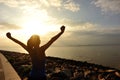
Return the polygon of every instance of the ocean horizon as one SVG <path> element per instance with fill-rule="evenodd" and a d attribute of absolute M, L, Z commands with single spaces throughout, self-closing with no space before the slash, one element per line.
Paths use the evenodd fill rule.
<path fill-rule="evenodd" d="M 63 47 L 50 47 L 46 52 L 46 56 L 49 56 L 62 58 L 75 60 L 80 61 L 86 61 L 90 63 L 93 63 L 102 65 L 107 67 L 111 67 L 115 68 L 120 69 L 120 62 L 119 64 L 120 58 L 120 45 L 99 45 L 101 46 L 97 45 L 91 45 L 93 46 L 82 45 L 84 46 L 80 45 L 82 46 Z M 14 51 L 23 53 L 27 53 L 26 52 L 24 49 L 20 48 L 12 48 L 14 47 L 7 49 L 7 48 L 3 50 Z"/>

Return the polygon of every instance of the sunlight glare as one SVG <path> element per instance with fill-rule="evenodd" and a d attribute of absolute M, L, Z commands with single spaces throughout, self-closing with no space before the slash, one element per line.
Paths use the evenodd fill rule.
<path fill-rule="evenodd" d="M 56 31 L 58 28 L 56 24 L 53 24 L 55 23 L 51 21 L 54 21 L 53 18 L 48 15 L 47 11 L 43 10 L 34 9 L 33 7 L 32 11 L 29 12 L 29 9 L 31 10 L 31 8 L 29 8 L 25 9 L 30 13 L 32 13 L 25 16 L 27 17 L 24 17 L 23 23 L 21 24 L 22 28 L 22 32 L 26 34 L 26 36 L 32 35 L 35 34 L 41 35 L 45 35 L 52 31 Z"/>
<path fill-rule="evenodd" d="M 30 35 L 35 34 L 46 35 L 48 33 L 52 31 L 56 31 L 57 29 L 55 25 L 44 24 L 46 23 L 39 20 L 29 20 L 29 21 L 23 24 L 23 31 L 27 34 L 25 35 L 29 34 Z"/>

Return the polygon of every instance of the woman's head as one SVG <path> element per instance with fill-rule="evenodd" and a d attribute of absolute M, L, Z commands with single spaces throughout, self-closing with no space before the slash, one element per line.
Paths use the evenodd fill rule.
<path fill-rule="evenodd" d="M 41 40 L 40 42 L 40 37 L 37 35 L 32 35 L 29 40 L 28 39 L 27 45 L 32 48 L 39 47 Z"/>

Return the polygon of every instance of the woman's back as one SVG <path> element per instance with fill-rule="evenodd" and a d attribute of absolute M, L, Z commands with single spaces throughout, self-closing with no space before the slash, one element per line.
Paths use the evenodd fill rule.
<path fill-rule="evenodd" d="M 45 50 L 50 47 L 52 43 L 58 39 L 64 32 L 65 28 L 65 26 L 63 26 L 60 28 L 61 32 L 60 32 L 49 40 L 46 44 L 40 47 L 39 48 L 40 44 L 40 41 L 41 43 L 40 38 L 38 35 L 32 35 L 28 41 L 27 40 L 27 45 L 26 45 L 20 41 L 12 37 L 10 32 L 9 31 L 6 35 L 7 37 L 21 46 L 27 51 L 29 52 L 32 62 L 32 69 L 31 74 L 29 80 L 46 80 L 45 69 L 45 64 L 46 60 L 45 62 L 46 58 L 45 60 L 46 55 L 45 54 Z"/>

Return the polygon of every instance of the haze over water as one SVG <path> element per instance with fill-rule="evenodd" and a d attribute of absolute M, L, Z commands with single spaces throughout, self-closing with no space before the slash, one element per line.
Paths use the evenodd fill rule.
<path fill-rule="evenodd" d="M 120 46 L 115 46 L 115 45 L 113 46 L 87 46 L 71 47 L 51 47 L 46 51 L 46 55 L 49 56 L 51 56 L 63 58 L 76 60 L 81 61 L 86 61 L 92 63 L 100 64 L 105 66 L 109 66 L 115 68 L 120 69 L 120 62 L 119 64 L 120 58 Z M 11 48 L 12 51 L 14 51 L 26 53 L 23 49 L 19 48 Z"/>
<path fill-rule="evenodd" d="M 120 59 L 120 46 L 82 46 L 78 47 L 53 47 L 48 50 L 47 53 L 48 56 L 54 56 L 64 58 L 76 60 L 81 61 L 86 61 L 92 63 L 101 64 L 105 66 L 115 67 L 116 68 L 120 69 L 120 61 L 119 63 Z"/>

